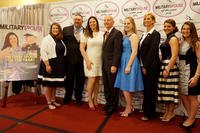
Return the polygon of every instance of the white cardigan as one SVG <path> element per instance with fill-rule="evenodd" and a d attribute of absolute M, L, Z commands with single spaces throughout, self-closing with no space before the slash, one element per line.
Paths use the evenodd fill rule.
<path fill-rule="evenodd" d="M 44 61 L 46 61 L 52 58 L 56 58 L 57 57 L 56 53 L 56 49 L 55 48 L 56 44 L 54 40 L 50 34 L 48 35 L 47 36 L 43 38 L 40 48 L 41 59 Z M 65 48 L 65 52 L 64 55 L 66 55 L 66 51 L 67 51 L 66 47 L 63 41 L 61 40 L 62 43 Z"/>

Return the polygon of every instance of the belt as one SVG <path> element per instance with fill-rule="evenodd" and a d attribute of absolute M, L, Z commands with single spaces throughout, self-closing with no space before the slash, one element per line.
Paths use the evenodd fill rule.
<path fill-rule="evenodd" d="M 186 58 L 187 60 L 186 55 L 179 55 L 179 60 L 186 60 Z"/>

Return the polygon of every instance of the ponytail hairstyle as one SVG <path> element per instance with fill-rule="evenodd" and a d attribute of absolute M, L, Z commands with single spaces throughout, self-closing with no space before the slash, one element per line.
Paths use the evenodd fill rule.
<path fill-rule="evenodd" d="M 173 33 L 179 32 L 178 31 L 178 27 L 177 29 L 176 23 L 174 19 L 168 19 L 164 21 L 164 23 L 168 23 L 172 25 L 174 28 Z"/>

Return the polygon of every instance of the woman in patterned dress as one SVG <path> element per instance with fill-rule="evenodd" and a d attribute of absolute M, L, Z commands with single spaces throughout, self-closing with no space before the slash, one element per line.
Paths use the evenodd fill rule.
<path fill-rule="evenodd" d="M 200 41 L 198 38 L 197 31 L 195 26 L 194 23 L 188 21 L 183 24 L 183 25 L 181 29 L 183 40 L 180 45 L 179 58 L 180 79 L 179 83 L 180 89 L 180 97 L 184 107 L 187 113 L 188 117 L 183 123 L 184 128 L 185 127 L 192 127 L 195 125 L 196 121 L 195 122 L 195 117 L 198 111 L 199 102 L 198 101 L 198 96 L 200 93 L 200 82 L 199 78 L 200 74 L 200 62 L 199 64 L 200 58 Z"/>
<path fill-rule="evenodd" d="M 163 116 L 161 118 L 162 121 L 169 121 L 175 116 L 174 112 L 175 106 L 175 104 L 178 104 L 178 85 L 179 75 L 178 68 L 176 62 L 178 56 L 179 46 L 178 38 L 175 35 L 175 34 L 178 30 L 176 26 L 176 22 L 172 19 L 167 19 L 164 23 L 164 31 L 167 36 L 165 42 L 160 45 L 160 48 L 162 55 L 160 74 L 158 81 L 158 101 L 165 104 L 165 112 Z"/>

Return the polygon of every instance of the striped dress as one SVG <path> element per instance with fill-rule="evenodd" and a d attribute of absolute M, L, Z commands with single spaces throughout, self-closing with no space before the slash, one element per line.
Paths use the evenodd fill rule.
<path fill-rule="evenodd" d="M 169 39 L 170 41 L 171 37 L 176 36 L 173 34 L 169 34 L 171 35 L 167 35 L 167 38 L 165 42 L 160 45 L 160 49 L 162 54 L 162 63 L 159 76 L 158 83 L 158 101 L 162 103 L 173 103 L 177 104 L 179 100 L 178 99 L 178 95 L 179 91 L 178 86 L 179 88 L 179 73 L 178 68 L 176 62 L 173 67 L 173 68 L 170 69 L 169 76 L 166 78 L 164 78 L 162 74 L 163 72 L 166 68 L 170 60 L 171 56 L 171 48 L 169 44 Z"/>

